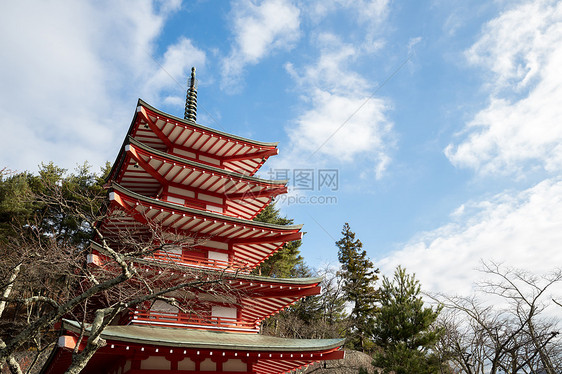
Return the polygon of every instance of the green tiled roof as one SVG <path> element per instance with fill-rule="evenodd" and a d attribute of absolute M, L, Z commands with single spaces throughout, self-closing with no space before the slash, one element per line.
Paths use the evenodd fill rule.
<path fill-rule="evenodd" d="M 294 339 L 282 338 L 257 334 L 217 332 L 200 330 L 172 328 L 128 325 L 126 326 L 108 326 L 101 335 L 104 339 L 130 343 L 187 348 L 236 350 L 253 351 L 282 352 L 286 351 L 297 352 L 313 352 L 336 348 L 344 345 L 344 339 Z M 80 326 L 78 322 L 64 319 L 62 324 L 65 329 L 75 332 L 79 332 Z"/>

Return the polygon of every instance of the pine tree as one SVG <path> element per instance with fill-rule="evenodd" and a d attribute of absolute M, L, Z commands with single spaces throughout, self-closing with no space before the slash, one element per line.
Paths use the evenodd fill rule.
<path fill-rule="evenodd" d="M 72 173 L 51 163 L 42 164 L 37 175 L 26 172 L 8 175 L 4 177 L 0 174 L 0 243 L 9 240 L 9 236 L 15 235 L 13 228 L 21 226 L 33 216 L 39 217 L 34 223 L 50 237 L 54 237 L 62 242 L 69 241 L 76 245 L 85 245 L 91 239 L 92 233 L 91 228 L 78 219 L 69 215 L 58 205 L 46 203 L 33 198 L 34 195 L 41 195 L 50 196 L 57 187 L 61 187 L 62 195 L 67 203 L 75 206 L 88 204 L 80 207 L 88 211 L 98 211 L 102 203 L 106 198 L 106 193 L 103 188 L 104 178 L 110 168 L 108 164 L 99 175 L 91 171 L 87 163 L 81 165 Z"/>
<path fill-rule="evenodd" d="M 265 276 L 282 277 L 293 277 L 298 276 L 299 267 L 304 266 L 304 260 L 300 253 L 299 247 L 301 246 L 301 240 L 291 242 L 287 243 L 258 267 L 255 272 Z M 271 223 L 281 225 L 288 225 L 293 224 L 293 219 L 289 219 L 281 216 L 280 212 L 273 203 L 265 208 L 254 220 L 267 223 Z"/>
<path fill-rule="evenodd" d="M 341 265 L 341 269 L 339 273 L 343 280 L 343 290 L 346 301 L 350 302 L 353 306 L 349 318 L 349 324 L 347 336 L 347 344 L 349 347 L 357 350 L 366 351 L 370 350 L 372 344 L 368 338 L 368 329 L 372 325 L 372 321 L 376 308 L 375 304 L 378 298 L 378 292 L 375 288 L 375 283 L 378 278 L 378 269 L 374 269 L 373 264 L 367 257 L 366 251 L 362 249 L 362 244 L 360 240 L 355 238 L 355 233 L 352 232 L 348 223 L 344 223 L 342 233 L 343 237 L 335 243 L 339 249 L 338 258 Z"/>
<path fill-rule="evenodd" d="M 384 276 L 380 291 L 381 295 L 380 306 L 376 316 L 373 331 L 374 341 L 382 350 L 374 355 L 373 365 L 387 373 L 403 374 L 408 373 L 435 373 L 439 372 L 440 363 L 437 355 L 433 354 L 432 349 L 439 339 L 441 332 L 433 326 L 440 312 L 439 308 L 424 307 L 423 301 L 420 295 L 420 284 L 414 275 L 407 274 L 405 269 L 399 266 L 395 271 L 393 281 Z"/>

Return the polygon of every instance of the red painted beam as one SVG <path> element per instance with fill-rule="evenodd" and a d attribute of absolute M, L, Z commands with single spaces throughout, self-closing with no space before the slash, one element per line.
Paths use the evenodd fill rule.
<path fill-rule="evenodd" d="M 266 158 L 278 154 L 278 150 L 279 149 L 275 148 L 274 149 L 270 149 L 253 153 L 233 156 L 224 157 L 223 162 L 241 161 L 243 160 L 259 158 Z"/>
<path fill-rule="evenodd" d="M 227 241 L 233 244 L 251 244 L 255 243 L 259 244 L 264 243 L 287 242 L 298 240 L 302 239 L 302 232 L 295 232 L 297 233 L 283 234 L 268 237 L 246 238 L 234 238 Z"/>
<path fill-rule="evenodd" d="M 225 196 L 229 199 L 235 200 L 236 199 L 249 199 L 263 197 L 267 197 L 278 196 L 276 195 L 287 193 L 288 190 L 286 186 L 278 187 L 264 190 L 256 192 L 248 192 L 240 193 L 226 194 Z"/>
<path fill-rule="evenodd" d="M 252 297 L 264 298 L 273 297 L 301 297 L 317 295 L 321 293 L 321 287 L 319 286 L 314 287 L 306 288 L 299 290 L 295 288 L 291 289 L 287 286 L 283 289 L 276 288 L 269 292 L 263 292 L 251 293 Z"/>
<path fill-rule="evenodd" d="M 141 115 L 145 120 L 150 128 L 159 139 L 165 144 L 168 149 L 168 150 L 172 150 L 173 144 L 165 134 L 160 130 L 156 124 L 152 121 L 147 113 L 145 108 L 141 106 L 140 109 L 140 113 Z"/>

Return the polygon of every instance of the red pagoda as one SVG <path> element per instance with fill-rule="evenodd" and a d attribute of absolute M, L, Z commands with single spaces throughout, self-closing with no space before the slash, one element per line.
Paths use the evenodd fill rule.
<path fill-rule="evenodd" d="M 272 374 L 289 372 L 318 361 L 343 358 L 342 339 L 286 339 L 259 334 L 260 322 L 304 297 L 320 294 L 319 278 L 274 278 L 251 275 L 251 271 L 288 242 L 302 239 L 301 225 L 284 226 L 252 221 L 275 197 L 287 191 L 286 181 L 266 180 L 253 176 L 269 157 L 278 154 L 277 143 L 257 142 L 196 124 L 197 87 L 193 68 L 186 103 L 184 120 L 162 112 L 139 99 L 130 128 L 109 176 L 109 209 L 121 212 L 117 221 L 109 216 L 99 229 L 108 237 L 122 230 L 135 230 L 138 234 L 156 224 L 164 232 L 174 232 L 191 239 L 189 245 L 155 253 L 145 261 L 153 266 L 171 261 L 180 269 L 219 273 L 235 292 L 235 297 L 219 300 L 210 299 L 198 307 L 197 313 L 189 313 L 160 300 L 140 305 L 122 317 L 117 325 L 108 326 L 101 335 L 108 342 L 89 362 L 83 373 L 137 374 L 210 372 Z M 58 346 L 42 372 L 46 374 L 65 372 L 81 326 L 78 322 L 64 320 Z M 89 262 L 94 266 L 102 262 L 98 244 L 93 242 Z"/>

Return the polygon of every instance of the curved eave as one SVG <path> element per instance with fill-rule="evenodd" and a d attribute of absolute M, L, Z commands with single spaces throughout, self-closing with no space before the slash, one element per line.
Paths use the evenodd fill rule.
<path fill-rule="evenodd" d="M 234 217 L 225 216 L 221 214 L 204 211 L 187 207 L 172 203 L 166 202 L 141 195 L 127 189 L 113 182 L 110 188 L 110 201 L 111 199 L 111 192 L 117 191 L 127 196 L 132 199 L 140 201 L 152 206 L 157 206 L 172 211 L 185 213 L 191 215 L 202 216 L 208 218 L 209 220 L 226 221 L 239 225 L 242 225 L 250 227 L 263 228 L 282 232 L 295 231 L 299 231 L 303 226 L 302 224 L 298 225 L 280 225 L 267 223 L 256 221 L 251 221 Z"/>
<path fill-rule="evenodd" d="M 141 361 L 149 357 L 162 357 L 177 362 L 187 358 L 196 361 L 209 360 L 215 362 L 225 362 L 231 359 L 248 360 L 248 371 L 257 374 L 275 374 L 288 373 L 305 367 L 316 362 L 341 359 L 345 358 L 345 352 L 341 348 L 344 343 L 344 339 L 326 339 L 320 340 L 279 338 L 260 335 L 213 332 L 140 326 L 108 326 L 100 336 L 107 341 L 107 345 L 99 349 L 81 372 L 85 374 L 94 374 L 111 371 L 127 360 L 138 366 Z M 63 327 L 68 335 L 62 336 L 42 372 L 48 374 L 65 372 L 72 360 L 72 349 L 76 344 L 79 333 L 79 323 L 63 319 Z M 146 370 L 152 372 L 161 372 L 158 370 Z M 175 369 L 170 372 L 180 372 Z M 86 337 L 90 332 L 86 331 Z"/>
<path fill-rule="evenodd" d="M 285 243 L 302 239 L 301 225 L 286 226 L 253 221 L 232 217 L 191 208 L 181 205 L 162 201 L 137 194 L 113 183 L 109 196 L 111 213 L 100 226 L 100 231 L 110 240 L 119 240 L 121 233 L 134 232 L 138 235 L 151 235 L 150 226 L 155 224 L 162 228 L 165 232 L 196 240 L 200 245 L 212 248 L 221 248 L 230 251 L 232 260 L 242 263 L 251 270 L 280 249 Z"/>
<path fill-rule="evenodd" d="M 323 277 L 318 277 L 296 278 L 277 278 L 261 276 L 249 274 L 241 274 L 236 277 L 238 280 L 238 278 L 250 281 L 254 281 L 258 283 L 273 283 L 287 285 L 307 285 L 316 284 L 320 283 L 323 279 Z"/>
<path fill-rule="evenodd" d="M 223 175 L 227 178 L 234 178 L 258 184 L 278 185 L 283 186 L 289 181 L 287 180 L 269 180 L 242 174 L 226 170 L 180 157 L 163 152 L 148 146 L 137 140 L 129 136 L 128 138 L 128 142 L 124 148 L 125 153 L 127 150 L 127 145 L 130 144 L 156 156 L 184 165 L 208 171 L 210 173 L 215 173 Z"/>
<path fill-rule="evenodd" d="M 253 175 L 266 161 L 269 157 L 278 154 L 277 143 L 270 143 L 258 142 L 225 133 L 198 125 L 188 120 L 184 120 L 156 111 L 152 107 L 140 104 L 137 108 L 133 126 L 127 134 L 154 148 L 162 149 L 168 153 L 176 154 L 243 174 Z"/>
<path fill-rule="evenodd" d="M 256 157 L 260 160 L 254 160 L 252 165 L 242 165 L 238 163 L 241 161 L 234 161 L 235 165 L 229 165 L 231 170 L 235 170 L 239 167 L 246 174 L 252 175 L 260 168 L 270 155 L 277 154 L 278 150 L 277 148 L 278 142 L 261 142 L 231 134 L 200 125 L 192 121 L 179 118 L 161 111 L 151 106 L 139 98 L 135 112 L 125 138 L 123 142 L 118 155 L 108 176 L 108 180 L 114 179 L 114 175 L 120 168 L 120 164 L 123 160 L 123 149 L 128 142 L 127 137 L 133 135 L 138 124 L 139 114 L 139 108 L 142 107 L 156 115 L 183 126 L 187 126 L 201 132 L 211 134 L 216 137 L 222 137 L 235 142 L 246 144 L 249 147 L 257 150 L 253 151 L 242 157 L 248 160 Z M 258 156 L 259 150 L 266 151 L 270 153 L 264 157 Z M 229 163 L 234 162 L 226 160 Z"/>
<path fill-rule="evenodd" d="M 201 125 L 193 121 L 180 118 L 166 113 L 150 105 L 143 100 L 139 98 L 137 106 L 142 106 L 151 111 L 166 118 L 185 125 L 192 126 L 203 131 L 213 133 L 219 136 L 226 137 L 230 138 L 234 140 L 250 144 L 262 147 L 277 147 L 278 142 L 266 142 L 258 141 L 227 133 L 225 132 Z"/>
<path fill-rule="evenodd" d="M 329 351 L 341 347 L 346 339 L 294 339 L 282 338 L 257 334 L 253 334 L 218 332 L 189 329 L 183 329 L 129 325 L 127 326 L 107 326 L 101 334 L 103 339 L 157 346 L 177 347 L 186 348 L 217 349 L 243 351 L 278 352 L 314 352 Z M 79 322 L 63 319 L 63 329 L 76 333 L 80 333 L 80 326 Z"/>
<path fill-rule="evenodd" d="M 123 154 L 119 156 L 120 160 L 111 180 L 134 192 L 147 196 L 156 197 L 160 194 L 169 195 L 183 199 L 184 203 L 200 209 L 205 207 L 205 201 L 199 201 L 195 197 L 200 193 L 212 196 L 217 199 L 214 203 L 206 203 L 220 207 L 225 214 L 251 220 L 269 204 L 272 198 L 287 192 L 286 180 L 269 180 L 228 171 L 179 157 L 176 157 L 152 148 L 130 137 L 129 142 L 122 150 Z"/>
<path fill-rule="evenodd" d="M 321 294 L 321 288 L 318 284 L 322 281 L 322 277 L 298 278 L 276 278 L 256 276 L 240 273 L 231 273 L 227 271 L 194 267 L 186 265 L 186 273 L 191 277 L 206 275 L 223 278 L 230 288 L 236 292 L 240 298 L 237 302 L 237 306 L 240 310 L 239 317 L 243 320 L 258 323 L 288 307 L 304 297 L 317 295 Z M 139 259 L 126 257 L 128 261 L 132 261 L 142 267 L 147 267 L 164 269 L 174 265 L 174 272 L 182 269 L 176 265 L 148 258 Z M 103 248 L 98 244 L 92 241 L 91 247 L 94 255 L 97 253 L 104 254 Z M 103 267 L 106 260 L 101 259 L 91 262 Z M 150 319 L 142 321 L 150 326 Z"/>
<path fill-rule="evenodd" d="M 298 285 L 306 286 L 319 284 L 323 279 L 323 277 L 290 278 L 278 278 L 255 275 L 251 274 L 237 273 L 232 275 L 221 270 L 196 268 L 190 268 L 190 272 L 195 271 L 205 274 L 219 275 L 224 278 L 229 279 L 243 280 L 249 282 L 269 284 L 292 285 L 300 286 Z M 166 263 L 159 262 L 159 263 L 149 260 L 134 258 L 136 259 L 129 259 L 136 262 L 148 265 L 166 267 Z M 103 249 L 100 244 L 94 241 L 90 241 L 91 249 L 103 253 Z"/>

